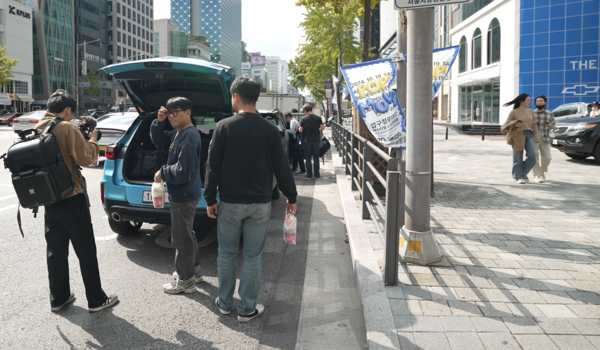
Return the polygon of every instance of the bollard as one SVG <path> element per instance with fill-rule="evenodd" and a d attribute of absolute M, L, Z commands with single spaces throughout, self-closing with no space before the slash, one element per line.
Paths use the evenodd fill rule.
<path fill-rule="evenodd" d="M 446 127 L 445 135 L 445 139 L 448 140 L 448 136 L 449 130 L 448 129 L 450 128 Z"/>
<path fill-rule="evenodd" d="M 482 141 L 486 140 L 485 139 L 485 129 L 486 128 L 482 127 Z"/>

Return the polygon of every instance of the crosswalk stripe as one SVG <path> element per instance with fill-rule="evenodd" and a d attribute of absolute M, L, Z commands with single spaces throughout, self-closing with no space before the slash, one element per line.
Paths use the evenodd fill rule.
<path fill-rule="evenodd" d="M 11 205 L 6 207 L 0 208 L 0 212 L 6 211 L 12 209 L 17 208 L 17 204 L 13 205 Z"/>
<path fill-rule="evenodd" d="M 15 194 L 13 195 L 6 196 L 4 197 L 0 197 L 0 201 L 8 199 L 17 197 L 17 195 Z"/>

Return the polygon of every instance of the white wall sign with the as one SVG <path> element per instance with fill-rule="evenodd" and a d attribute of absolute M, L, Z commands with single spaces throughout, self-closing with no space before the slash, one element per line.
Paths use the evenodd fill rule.
<path fill-rule="evenodd" d="M 472 2 L 475 0 L 394 0 L 394 6 L 396 10 L 407 9 L 414 9 L 419 8 L 439 6 L 455 4 L 463 4 Z"/>

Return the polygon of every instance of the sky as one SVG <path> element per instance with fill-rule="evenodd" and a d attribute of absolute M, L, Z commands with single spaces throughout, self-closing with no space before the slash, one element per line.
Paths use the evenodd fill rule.
<path fill-rule="evenodd" d="M 304 34 L 299 25 L 303 18 L 304 8 L 295 6 L 295 0 L 242 0 L 242 40 L 247 43 L 247 51 L 252 52 L 260 52 L 264 56 L 278 56 L 286 61 L 294 58 L 298 45 L 304 42 Z M 170 0 L 154 0 L 154 20 L 170 17 Z"/>

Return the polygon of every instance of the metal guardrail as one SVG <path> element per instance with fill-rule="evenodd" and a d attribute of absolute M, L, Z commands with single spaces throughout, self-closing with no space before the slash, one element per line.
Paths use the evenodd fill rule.
<path fill-rule="evenodd" d="M 357 191 L 361 194 L 362 210 L 362 219 L 367 220 L 371 219 L 381 239 L 385 243 L 384 256 L 384 280 L 386 285 L 398 285 L 398 262 L 400 230 L 404 223 L 404 186 L 402 186 L 402 171 L 403 164 L 401 159 L 391 157 L 377 146 L 364 138 L 333 121 L 332 126 L 332 135 L 334 143 L 343 162 L 346 175 L 351 175 L 351 182 L 352 190 Z M 373 151 L 389 164 L 384 178 L 377 170 L 373 164 Z M 386 189 L 386 197 L 385 204 L 381 201 L 370 182 L 374 175 Z M 377 219 L 377 214 L 384 219 L 383 227 Z M 364 150 L 361 152 L 359 146 L 362 142 Z"/>

